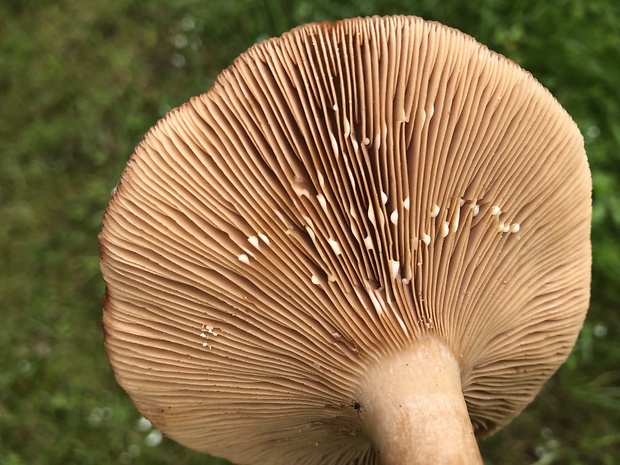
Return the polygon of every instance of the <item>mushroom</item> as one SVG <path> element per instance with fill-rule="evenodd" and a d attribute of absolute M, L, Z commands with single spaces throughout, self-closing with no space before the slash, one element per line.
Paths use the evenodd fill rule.
<path fill-rule="evenodd" d="M 530 402 L 571 351 L 588 307 L 591 257 L 590 244 L 591 182 L 581 134 L 557 101 L 528 72 L 455 29 L 414 17 L 395 16 L 352 19 L 307 25 L 252 47 L 223 72 L 210 90 L 169 113 L 149 131 L 132 156 L 106 211 L 100 236 L 101 266 L 107 289 L 104 304 L 105 347 L 117 379 L 143 415 L 168 436 L 186 446 L 242 464 L 355 464 L 482 463 L 476 440 L 504 426 Z"/>

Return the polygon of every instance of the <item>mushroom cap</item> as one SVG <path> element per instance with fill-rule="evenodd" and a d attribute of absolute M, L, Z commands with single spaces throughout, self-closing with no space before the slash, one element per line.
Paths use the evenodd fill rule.
<path fill-rule="evenodd" d="M 476 435 L 483 436 L 505 425 L 529 403 L 570 352 L 583 321 L 589 301 L 591 182 L 582 137 L 573 121 L 551 94 L 526 71 L 457 30 L 415 17 L 355 18 L 350 20 L 306 25 L 252 47 L 219 76 L 212 89 L 169 113 L 150 130 L 131 157 L 107 209 L 100 238 L 101 266 L 107 289 L 104 304 L 105 346 L 116 376 L 144 416 L 168 436 L 189 447 L 240 463 L 301 464 L 370 464 L 378 461 L 359 417 L 359 383 L 368 366 L 430 334 L 444 342 L 458 360 L 464 397 Z"/>

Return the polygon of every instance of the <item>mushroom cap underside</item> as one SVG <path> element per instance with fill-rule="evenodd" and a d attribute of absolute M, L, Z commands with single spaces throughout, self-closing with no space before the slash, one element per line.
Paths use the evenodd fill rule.
<path fill-rule="evenodd" d="M 106 212 L 100 237 L 101 265 L 106 284 L 104 320 L 106 350 L 118 380 L 142 413 L 167 435 L 191 448 L 242 463 L 377 463 L 358 413 L 359 382 L 368 366 L 428 335 L 443 340 L 459 362 L 463 393 L 476 435 L 489 434 L 520 413 L 569 354 L 585 316 L 589 298 L 591 182 L 581 134 L 557 101 L 527 72 L 459 31 L 412 16 L 354 19 L 303 26 L 252 47 L 219 76 L 213 88 L 165 116 L 135 149 Z"/>

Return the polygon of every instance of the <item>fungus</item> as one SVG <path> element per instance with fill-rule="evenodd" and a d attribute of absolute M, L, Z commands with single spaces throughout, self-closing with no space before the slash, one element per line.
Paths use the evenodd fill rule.
<path fill-rule="evenodd" d="M 100 236 L 101 268 L 106 284 L 104 307 L 105 346 L 117 379 L 143 415 L 168 436 L 190 448 L 245 464 L 352 464 L 481 463 L 474 435 L 482 438 L 505 425 L 525 407 L 569 354 L 583 321 L 589 301 L 591 182 L 581 134 L 563 108 L 529 73 L 454 29 L 413 17 L 378 17 L 307 25 L 252 47 L 219 76 L 212 89 L 167 114 L 136 148 L 111 199 Z"/>

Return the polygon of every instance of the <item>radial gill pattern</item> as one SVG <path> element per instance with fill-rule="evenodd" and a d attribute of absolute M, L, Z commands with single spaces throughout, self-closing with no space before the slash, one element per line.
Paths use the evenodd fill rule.
<path fill-rule="evenodd" d="M 103 272 L 107 287 L 104 318 L 106 348 L 117 377 L 143 414 L 167 435 L 192 448 L 241 463 L 298 464 L 373 464 L 377 460 L 357 416 L 356 393 L 366 366 L 430 333 L 446 342 L 459 361 L 464 395 L 476 433 L 482 435 L 501 427 L 526 406 L 571 350 L 587 308 L 590 274 L 590 178 L 582 140 L 575 124 L 550 94 L 529 73 L 454 29 L 412 17 L 387 17 L 312 24 L 252 47 L 219 76 L 212 89 L 169 113 L 146 136 L 135 151 L 109 204 L 100 238 Z"/>

